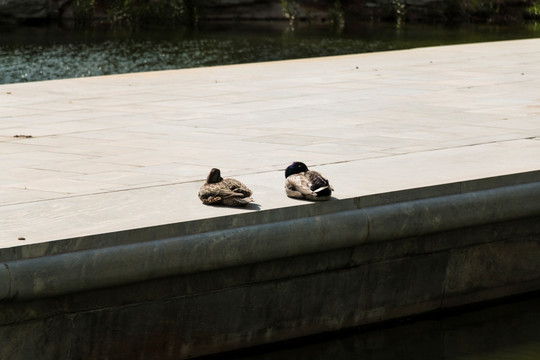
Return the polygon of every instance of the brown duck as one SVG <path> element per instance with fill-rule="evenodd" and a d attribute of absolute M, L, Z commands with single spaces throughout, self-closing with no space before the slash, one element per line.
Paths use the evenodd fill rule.
<path fill-rule="evenodd" d="M 231 178 L 222 179 L 220 170 L 214 167 L 210 172 L 205 183 L 201 187 L 199 191 L 198 196 L 203 203 L 207 205 L 223 205 L 237 207 L 247 206 L 246 205 L 254 200 L 251 197 L 252 191 L 239 181 Z"/>
<path fill-rule="evenodd" d="M 285 185 L 286 195 L 292 198 L 297 198 L 317 201 L 330 199 L 333 189 L 328 180 L 319 173 L 318 172 L 309 170 L 305 164 L 301 162 L 294 162 L 286 168 L 285 173 L 286 180 Z"/>

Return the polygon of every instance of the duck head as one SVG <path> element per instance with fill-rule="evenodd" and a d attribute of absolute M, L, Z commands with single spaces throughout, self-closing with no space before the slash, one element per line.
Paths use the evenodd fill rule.
<path fill-rule="evenodd" d="M 286 178 L 291 175 L 300 173 L 308 171 L 308 169 L 306 165 L 304 163 L 300 162 L 294 162 L 286 168 L 285 173 L 285 178 Z"/>
<path fill-rule="evenodd" d="M 217 183 L 223 180 L 222 176 L 221 178 L 220 170 L 216 168 L 212 168 L 208 176 L 207 177 L 207 183 Z"/>

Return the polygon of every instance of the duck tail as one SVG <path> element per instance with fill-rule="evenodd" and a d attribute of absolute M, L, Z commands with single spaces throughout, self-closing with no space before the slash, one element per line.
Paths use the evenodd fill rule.
<path fill-rule="evenodd" d="M 236 201 L 240 203 L 244 203 L 246 204 L 252 202 L 253 202 L 253 198 L 249 197 L 245 197 L 247 198 L 236 198 Z"/>
<path fill-rule="evenodd" d="M 315 193 L 318 193 L 329 188 L 328 186 L 323 186 L 325 187 L 321 187 L 314 190 Z"/>
<path fill-rule="evenodd" d="M 321 187 L 315 190 L 314 191 L 314 192 L 318 198 L 325 198 L 331 196 L 332 190 L 330 186 L 323 186 L 325 187 Z"/>
<path fill-rule="evenodd" d="M 223 204 L 227 206 L 237 207 L 241 207 L 245 206 L 254 200 L 250 197 L 241 198 L 237 197 L 231 197 L 229 198 L 223 199 Z"/>

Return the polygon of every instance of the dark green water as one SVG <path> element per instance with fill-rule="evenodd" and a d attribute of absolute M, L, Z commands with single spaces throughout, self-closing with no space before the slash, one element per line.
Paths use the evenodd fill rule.
<path fill-rule="evenodd" d="M 406 25 L 398 28 L 393 24 L 349 24 L 343 29 L 337 30 L 331 26 L 314 26 L 302 24 L 293 30 L 285 23 L 258 23 L 224 23 L 201 26 L 195 30 L 176 29 L 136 31 L 103 29 L 80 30 L 52 25 L 39 27 L 5 26 L 0 27 L 0 83 L 10 83 L 147 71 L 266 61 L 391 50 L 450 44 L 540 37 L 540 25 L 507 26 L 467 25 L 453 27 L 421 25 Z"/>
<path fill-rule="evenodd" d="M 418 321 L 412 323 L 380 329 L 353 333 L 330 339 L 314 339 L 310 342 L 274 351 L 269 351 L 256 355 L 244 355 L 234 356 L 230 358 L 249 360 L 425 360 L 540 360 L 540 297 L 509 304 L 485 307 L 485 308 L 437 319 Z"/>

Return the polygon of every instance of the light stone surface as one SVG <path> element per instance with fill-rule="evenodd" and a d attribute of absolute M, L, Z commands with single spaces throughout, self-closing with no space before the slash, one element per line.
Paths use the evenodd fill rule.
<path fill-rule="evenodd" d="M 305 204 L 285 197 L 283 169 L 291 162 L 299 159 L 328 177 L 335 188 L 334 198 L 342 199 L 406 189 L 536 170 L 540 169 L 540 39 L 425 48 L 390 52 L 99 77 L 0 85 L 0 248 L 107 232 Z M 237 178 L 253 189 L 255 203 L 244 209 L 202 206 L 196 194 L 211 167 L 220 167 L 224 176 Z M 27 139 L 16 135 L 32 135 Z"/>

